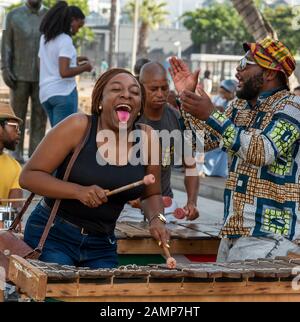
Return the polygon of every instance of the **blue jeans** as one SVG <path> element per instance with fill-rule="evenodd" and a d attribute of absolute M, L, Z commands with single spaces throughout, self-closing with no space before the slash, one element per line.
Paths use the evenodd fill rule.
<path fill-rule="evenodd" d="M 80 228 L 68 222 L 61 217 L 56 216 L 54 223 L 50 230 L 41 255 L 39 259 L 42 261 L 74 266 L 89 267 L 94 269 L 101 268 L 112 268 L 118 266 L 117 251 L 117 243 L 114 235 L 109 236 L 105 235 L 83 235 Z M 25 228 L 24 237 L 25 242 L 29 244 L 32 248 L 36 248 L 43 232 L 51 211 L 49 207 L 38 204 L 29 217 Z"/>
<path fill-rule="evenodd" d="M 227 152 L 224 151 L 219 148 L 212 150 L 205 153 L 204 164 L 203 166 L 204 172 L 207 176 L 216 176 L 225 177 L 225 179 L 228 175 L 228 159 Z"/>
<path fill-rule="evenodd" d="M 69 95 L 65 96 L 54 96 L 50 97 L 47 101 L 43 102 L 42 105 L 48 115 L 51 126 L 52 127 L 53 127 L 58 123 L 70 115 L 77 112 L 78 110 L 78 95 L 76 87 L 74 89 Z"/>

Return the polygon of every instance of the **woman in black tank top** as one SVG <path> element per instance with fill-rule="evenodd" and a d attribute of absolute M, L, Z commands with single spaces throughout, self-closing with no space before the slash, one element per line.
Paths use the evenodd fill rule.
<path fill-rule="evenodd" d="M 92 105 L 91 128 L 89 135 L 72 168 L 67 183 L 62 180 L 69 161 L 77 145 L 81 142 L 88 125 L 88 116 L 81 114 L 74 114 L 60 123 L 48 133 L 24 168 L 20 178 L 20 183 L 22 187 L 45 197 L 34 210 L 27 221 L 24 238 L 31 247 L 35 248 L 38 244 L 53 206 L 55 199 L 62 199 L 54 224 L 51 228 L 40 258 L 45 261 L 61 264 L 98 268 L 103 267 L 113 267 L 117 265 L 116 243 L 114 235 L 114 231 L 117 219 L 126 202 L 138 198 L 143 200 L 143 210 L 150 223 L 150 231 L 154 237 L 163 244 L 167 243 L 169 236 L 168 232 L 158 215 L 163 212 L 163 206 L 160 189 L 160 165 L 142 164 L 133 163 L 133 153 L 128 153 L 133 143 L 124 140 L 132 130 L 136 129 L 135 122 L 144 104 L 144 90 L 131 73 L 122 69 L 112 69 L 105 73 L 97 80 L 92 95 Z M 154 184 L 147 186 L 140 186 L 109 197 L 105 196 L 107 192 L 128 184 L 142 179 L 146 175 L 152 173 L 156 180 Z M 142 143 L 143 147 L 148 148 L 150 161 L 151 145 L 158 145 L 158 141 L 150 142 L 151 127 L 141 126 L 148 140 Z M 108 132 L 115 139 L 108 142 L 101 139 Z"/>

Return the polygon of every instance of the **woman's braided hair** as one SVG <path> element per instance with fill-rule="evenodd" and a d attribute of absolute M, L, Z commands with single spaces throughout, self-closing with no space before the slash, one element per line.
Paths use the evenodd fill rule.
<path fill-rule="evenodd" d="M 124 73 L 129 75 L 133 77 L 132 78 L 136 80 L 136 79 L 133 74 L 128 71 L 128 70 L 120 68 L 112 68 L 101 75 L 97 80 L 92 93 L 92 99 L 91 114 L 95 114 L 100 115 L 101 111 L 100 112 L 99 107 L 101 104 L 103 93 L 103 91 L 108 82 L 114 77 L 119 74 L 120 74 Z M 140 84 L 141 90 L 141 109 L 140 113 L 142 114 L 144 108 L 146 95 L 144 87 Z"/>
<path fill-rule="evenodd" d="M 71 27 L 72 19 L 85 19 L 85 16 L 79 7 L 75 6 L 69 6 L 66 1 L 58 1 L 46 14 L 43 19 L 40 26 L 40 32 L 44 35 L 45 39 L 45 43 L 55 38 L 61 34 L 64 33 L 71 35 Z"/>

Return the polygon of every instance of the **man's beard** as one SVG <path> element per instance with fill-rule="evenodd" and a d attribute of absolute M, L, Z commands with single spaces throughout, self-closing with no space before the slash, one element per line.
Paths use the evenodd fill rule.
<path fill-rule="evenodd" d="M 3 142 L 4 146 L 4 148 L 8 150 L 13 151 L 16 149 L 16 145 L 17 145 L 16 141 L 5 141 L 7 142 Z"/>
<path fill-rule="evenodd" d="M 253 76 L 244 83 L 242 89 L 237 91 L 236 94 L 237 97 L 241 99 L 250 100 L 257 98 L 260 92 L 261 88 L 263 84 L 263 72 L 259 73 L 261 74 L 255 75 Z"/>

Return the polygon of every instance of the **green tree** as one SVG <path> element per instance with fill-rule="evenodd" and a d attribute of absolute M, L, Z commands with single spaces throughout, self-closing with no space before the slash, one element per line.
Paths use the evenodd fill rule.
<path fill-rule="evenodd" d="M 137 55 L 139 57 L 146 56 L 148 51 L 149 33 L 151 29 L 157 29 L 161 24 L 165 24 L 167 21 L 167 16 L 169 13 L 165 8 L 167 4 L 166 2 L 161 2 L 154 0 L 143 0 L 139 8 L 139 17 L 140 21 L 139 36 Z M 125 10 L 128 14 L 131 20 L 135 19 L 134 18 L 135 4 L 135 0 L 131 0 L 125 5 Z"/>
<path fill-rule="evenodd" d="M 266 18 L 271 24 L 276 31 L 278 35 L 278 39 L 280 39 L 283 43 L 289 47 L 291 51 L 295 54 L 300 52 L 300 38 L 299 25 L 295 29 L 294 23 L 297 21 L 299 24 L 300 19 L 299 13 L 294 10 L 293 7 L 289 6 L 280 5 L 274 8 L 265 7 L 264 14 Z"/>
<path fill-rule="evenodd" d="M 233 5 L 242 19 L 245 26 L 247 30 L 253 37 L 256 41 L 264 38 L 268 36 L 273 38 L 277 38 L 277 34 L 269 22 L 261 12 L 261 8 L 265 8 L 266 4 L 265 0 L 242 0 L 244 1 L 236 0 L 231 0 Z"/>
<path fill-rule="evenodd" d="M 221 4 L 215 3 L 210 7 L 198 9 L 195 11 L 186 12 L 182 17 L 185 27 L 189 30 L 191 30 L 191 36 L 193 43 L 200 49 L 201 44 L 206 44 L 207 48 L 207 52 L 214 53 L 220 52 L 220 46 L 224 41 L 231 42 L 233 49 L 232 54 L 236 54 L 241 53 L 241 44 L 247 40 L 252 40 L 252 36 L 250 36 L 243 24 L 241 19 L 235 9 L 228 3 Z"/>
<path fill-rule="evenodd" d="M 84 27 L 80 29 L 78 33 L 74 36 L 73 37 L 74 45 L 80 50 L 81 44 L 82 46 L 83 41 L 91 42 L 94 38 L 94 34 L 92 30 L 85 26 Z M 70 5 L 78 6 L 87 17 L 89 13 L 89 11 L 88 0 L 66 0 L 66 2 Z M 49 8 L 50 8 L 58 2 L 58 0 L 43 0 L 43 5 Z M 23 5 L 23 1 L 12 5 L 7 8 L 7 12 L 8 12 L 14 9 Z"/>
<path fill-rule="evenodd" d="M 110 20 L 109 27 L 110 31 L 109 38 L 109 47 L 108 64 L 110 68 L 115 67 L 116 67 L 117 63 L 115 48 L 116 39 L 116 35 L 117 11 L 117 1 L 115 0 L 111 0 L 111 5 Z"/>

